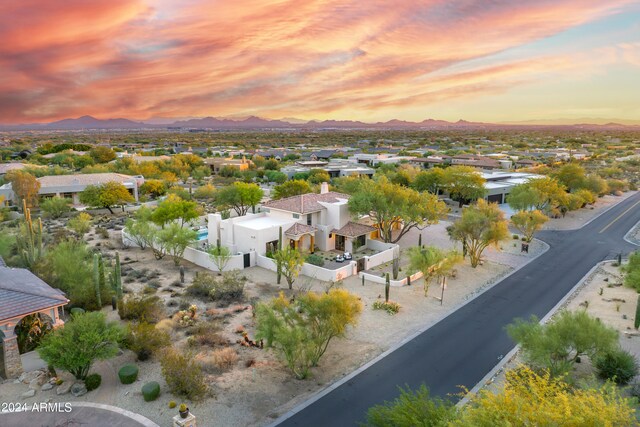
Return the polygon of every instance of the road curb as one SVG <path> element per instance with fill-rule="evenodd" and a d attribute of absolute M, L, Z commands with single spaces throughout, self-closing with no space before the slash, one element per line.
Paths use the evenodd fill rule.
<path fill-rule="evenodd" d="M 349 381 L 362 372 L 414 339 L 418 336 L 447 318 L 464 306 L 470 303 L 479 297 L 547 252 L 550 248 L 549 244 L 541 240 L 538 240 L 544 245 L 544 249 L 518 268 L 514 269 L 504 276 L 500 278 L 494 283 L 475 294 L 470 298 L 456 305 L 446 314 L 442 317 L 412 333 L 400 342 L 385 351 L 376 357 L 350 373 L 317 392 L 308 399 L 288 411 L 272 422 L 266 425 L 266 427 L 274 427 L 278 425 L 314 403 L 334 390 Z"/>
<path fill-rule="evenodd" d="M 465 395 L 455 406 L 461 407 L 465 405 L 501 371 L 515 356 L 520 349 L 520 345 L 516 345 L 502 360 Z M 539 323 L 542 324 L 546 323 L 555 313 L 561 309 L 564 304 L 581 288 L 589 277 L 599 268 L 606 263 L 614 261 L 615 260 L 603 260 L 593 266 L 563 298 L 541 319 Z"/>

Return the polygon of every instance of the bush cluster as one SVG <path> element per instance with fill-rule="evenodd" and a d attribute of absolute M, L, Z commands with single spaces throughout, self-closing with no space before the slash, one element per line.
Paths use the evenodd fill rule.
<path fill-rule="evenodd" d="M 613 381 L 617 384 L 624 385 L 628 384 L 638 373 L 638 365 L 634 356 L 625 350 L 619 349 L 611 351 L 596 359 L 595 364 L 599 376 L 604 379 Z"/>
<path fill-rule="evenodd" d="M 95 373 L 94 374 L 88 375 L 85 380 L 85 384 L 87 391 L 91 391 L 96 389 L 100 386 L 101 382 L 101 377 L 99 374 Z"/>
<path fill-rule="evenodd" d="M 122 320 L 128 320 L 152 323 L 156 323 L 164 317 L 164 307 L 159 297 L 155 296 L 146 296 L 142 297 L 129 297 L 120 301 L 118 305 L 118 311 L 119 315 Z"/>
<path fill-rule="evenodd" d="M 393 315 L 398 313 L 400 310 L 400 304 L 395 302 L 389 301 L 390 302 L 382 301 L 375 301 L 373 304 L 373 309 L 376 310 L 382 310 L 386 311 L 389 315 Z"/>
<path fill-rule="evenodd" d="M 130 322 L 128 326 L 128 332 L 125 341 L 125 345 L 136 354 L 139 361 L 146 361 L 153 353 L 162 348 L 169 346 L 171 342 L 169 334 L 165 330 L 156 329 L 153 325 L 146 322 Z"/>
<path fill-rule="evenodd" d="M 207 387 L 200 367 L 189 354 L 185 355 L 172 348 L 168 348 L 163 353 L 160 361 L 163 375 L 168 386 L 172 393 L 183 396 L 189 399 L 196 400 L 203 397 L 207 391 Z"/>
<path fill-rule="evenodd" d="M 306 257 L 306 261 L 307 263 L 321 267 L 324 266 L 324 259 L 320 256 L 316 254 L 311 254 Z"/>
<path fill-rule="evenodd" d="M 208 273 L 197 273 L 191 285 L 186 289 L 186 293 L 195 297 L 217 301 L 229 302 L 241 299 L 243 296 L 244 286 L 246 281 L 246 277 L 236 270 L 224 272 L 220 278 Z"/>

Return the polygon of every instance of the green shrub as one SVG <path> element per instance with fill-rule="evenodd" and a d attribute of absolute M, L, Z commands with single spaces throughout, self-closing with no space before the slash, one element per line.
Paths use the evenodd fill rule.
<path fill-rule="evenodd" d="M 159 297 L 157 296 L 145 296 L 141 297 L 128 297 L 118 303 L 118 312 L 122 320 L 131 320 L 152 323 L 156 323 L 164 317 L 164 307 Z"/>
<path fill-rule="evenodd" d="M 168 403 L 168 407 L 171 409 L 175 408 L 177 405 L 177 403 L 173 400 Z"/>
<path fill-rule="evenodd" d="M 191 285 L 186 288 L 186 294 L 199 298 L 205 299 L 209 298 L 210 293 L 216 284 L 216 278 L 212 274 L 203 272 L 197 272 L 195 276 Z"/>
<path fill-rule="evenodd" d="M 145 384 L 142 388 L 143 399 L 147 402 L 155 400 L 159 396 L 160 392 L 160 387 L 158 383 L 154 381 Z"/>
<path fill-rule="evenodd" d="M 82 308 L 78 307 L 73 307 L 75 308 L 71 308 L 70 313 L 72 316 L 75 315 L 80 314 L 84 314 L 85 312 L 86 311 Z"/>
<path fill-rule="evenodd" d="M 226 301 L 228 302 L 241 299 L 243 295 L 244 286 L 246 281 L 246 277 L 242 275 L 240 271 L 236 270 L 224 272 L 223 271 L 222 280 L 218 282 L 210 292 L 209 297 L 215 301 Z"/>
<path fill-rule="evenodd" d="M 617 384 L 624 385 L 629 383 L 638 373 L 638 366 L 635 357 L 627 351 L 620 349 L 611 351 L 596 359 L 595 364 L 598 374 L 601 378 L 614 381 Z"/>
<path fill-rule="evenodd" d="M 311 254 L 306 257 L 306 261 L 307 263 L 321 267 L 324 266 L 324 259 L 320 256 L 315 254 Z"/>
<path fill-rule="evenodd" d="M 375 301 L 373 305 L 373 309 L 376 310 L 382 310 L 386 311 L 389 315 L 393 315 L 398 313 L 400 310 L 400 304 L 395 302 L 389 301 L 388 302 L 384 301 Z"/>
<path fill-rule="evenodd" d="M 71 201 L 68 199 L 60 197 L 53 197 L 40 202 L 40 208 L 45 215 L 52 218 L 59 218 L 66 213 L 70 211 L 70 207 Z"/>
<path fill-rule="evenodd" d="M 99 374 L 95 373 L 94 374 L 88 375 L 86 379 L 85 380 L 85 384 L 87 391 L 91 391 L 96 389 L 100 386 L 101 382 L 101 377 Z"/>
<path fill-rule="evenodd" d="M 200 367 L 189 354 L 185 355 L 170 347 L 163 353 L 160 361 L 163 375 L 171 392 L 175 394 L 180 395 L 192 400 L 196 400 L 203 397 L 207 391 L 207 387 Z"/>
<path fill-rule="evenodd" d="M 191 285 L 186 289 L 186 293 L 195 297 L 217 301 L 224 301 L 228 302 L 240 299 L 242 298 L 246 277 L 241 274 L 237 269 L 231 271 L 223 272 L 221 278 L 208 273 L 197 273 Z"/>
<path fill-rule="evenodd" d="M 125 343 L 126 347 L 130 349 L 136 354 L 139 361 L 147 360 L 153 353 L 162 348 L 170 345 L 171 341 L 169 334 L 165 330 L 156 329 L 154 325 L 144 322 L 137 323 L 131 322 L 128 326 L 128 331 Z"/>
<path fill-rule="evenodd" d="M 451 425 L 457 418 L 457 408 L 448 400 L 444 400 L 430 396 L 429 391 L 423 383 L 418 390 L 414 390 L 400 388 L 400 396 L 393 401 L 374 406 L 367 411 L 367 421 L 364 425 L 368 427 L 385 427 L 389 426 L 406 427 L 419 425 L 424 427 L 429 426 L 437 427 Z"/>
<path fill-rule="evenodd" d="M 139 370 L 137 366 L 132 364 L 127 364 L 118 370 L 118 375 L 120 380 L 122 384 L 130 384 L 134 382 L 137 378 Z"/>

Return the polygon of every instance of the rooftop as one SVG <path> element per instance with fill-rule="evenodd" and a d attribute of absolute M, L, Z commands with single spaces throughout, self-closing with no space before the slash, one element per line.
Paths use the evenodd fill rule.
<path fill-rule="evenodd" d="M 334 229 L 332 232 L 337 235 L 349 237 L 356 237 L 370 233 L 377 229 L 371 226 L 350 221 L 346 225 L 339 229 Z"/>
<path fill-rule="evenodd" d="M 67 304 L 69 301 L 61 291 L 53 288 L 29 271 L 24 269 L 0 267 L 0 321 L 25 315 L 52 307 Z"/>
<path fill-rule="evenodd" d="M 81 185 L 98 185 L 109 182 L 131 183 L 137 180 L 134 177 L 127 175 L 115 173 L 98 173 L 94 174 L 57 175 L 45 176 L 37 179 L 41 185 L 41 190 L 50 187 Z"/>
<path fill-rule="evenodd" d="M 301 214 L 305 214 L 319 211 L 325 208 L 321 203 L 336 203 L 343 200 L 348 200 L 350 196 L 346 194 L 334 192 L 328 192 L 323 194 L 309 193 L 277 200 L 272 200 L 264 204 L 263 207 L 277 209 Z"/>
<path fill-rule="evenodd" d="M 302 235 L 311 233 L 315 233 L 316 229 L 315 227 L 304 224 L 299 223 L 295 223 L 295 224 L 285 231 L 285 235 L 293 236 L 296 237 Z"/>

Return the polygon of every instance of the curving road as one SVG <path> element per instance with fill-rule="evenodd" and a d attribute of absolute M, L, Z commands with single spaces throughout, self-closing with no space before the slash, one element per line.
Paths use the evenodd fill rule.
<path fill-rule="evenodd" d="M 640 193 L 637 193 L 605 212 L 581 229 L 572 231 L 543 231 L 536 236 L 551 245 L 548 251 L 489 290 L 396 350 L 347 381 L 286 419 L 276 420 L 275 424 L 282 426 L 353 426 L 364 420 L 367 409 L 386 400 L 393 400 L 398 394 L 397 386 L 406 384 L 414 388 L 425 382 L 434 395 L 444 396 L 459 393 L 461 384 L 471 389 L 515 346 L 503 328 L 517 317 L 527 318 L 532 315 L 544 317 L 576 284 L 595 264 L 605 259 L 613 258 L 619 253 L 627 254 L 637 248 L 623 240 L 624 235 L 640 220 Z"/>

